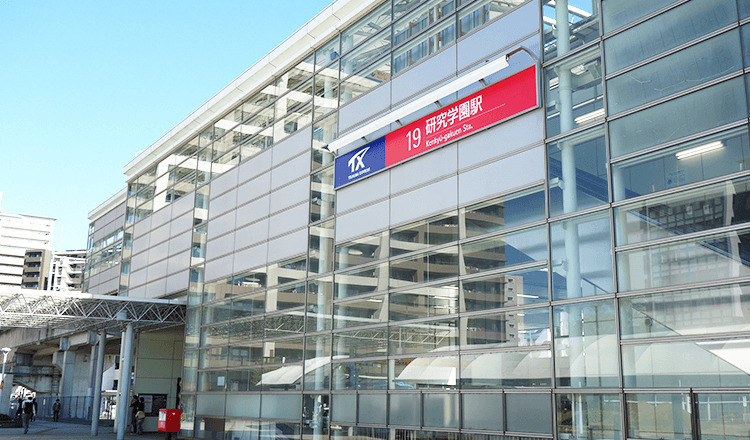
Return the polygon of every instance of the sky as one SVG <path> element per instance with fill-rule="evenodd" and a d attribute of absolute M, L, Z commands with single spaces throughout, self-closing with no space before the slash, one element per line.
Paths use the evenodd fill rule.
<path fill-rule="evenodd" d="M 292 0 L 272 1 L 250 0 L 136 0 L 118 1 L 96 0 L 0 0 L 0 191 L 3 195 L 0 207 L 4 213 L 44 215 L 57 218 L 53 250 L 86 248 L 89 212 L 126 186 L 123 167 L 140 151 L 147 148 L 328 5 L 331 0 Z"/>

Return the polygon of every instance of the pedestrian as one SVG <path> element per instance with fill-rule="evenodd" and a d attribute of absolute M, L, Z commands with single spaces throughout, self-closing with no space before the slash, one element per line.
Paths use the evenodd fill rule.
<path fill-rule="evenodd" d="M 35 421 L 36 419 L 36 415 L 38 411 L 37 400 L 36 402 L 36 397 L 35 395 L 32 399 L 34 410 L 34 415 L 32 420 Z"/>
<path fill-rule="evenodd" d="M 53 421 L 58 423 L 61 407 L 60 399 L 59 398 L 53 403 L 52 407 L 53 413 Z"/>
<path fill-rule="evenodd" d="M 24 430 L 24 434 L 27 434 L 28 432 L 30 422 L 35 415 L 35 408 L 34 403 L 30 395 L 28 395 L 22 404 L 22 418 Z"/>
<path fill-rule="evenodd" d="M 145 412 L 145 401 L 144 397 L 140 397 L 138 404 L 138 411 L 136 415 L 137 423 L 137 434 L 142 436 L 143 432 L 143 423 L 146 417 Z"/>
<path fill-rule="evenodd" d="M 129 407 L 131 411 L 131 432 L 136 434 L 137 428 L 137 424 L 136 415 L 138 411 L 139 402 L 136 396 L 134 395 L 131 400 Z"/>

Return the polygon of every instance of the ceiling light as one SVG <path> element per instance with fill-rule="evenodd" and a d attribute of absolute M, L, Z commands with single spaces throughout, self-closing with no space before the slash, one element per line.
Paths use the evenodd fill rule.
<path fill-rule="evenodd" d="M 575 118 L 574 120 L 577 125 L 581 125 L 588 122 L 598 119 L 604 116 L 605 110 L 602 108 L 591 112 Z"/>
<path fill-rule="evenodd" d="M 683 151 L 677 152 L 675 155 L 678 160 L 683 159 L 705 153 L 719 149 L 724 147 L 723 142 L 719 141 L 715 141 Z"/>

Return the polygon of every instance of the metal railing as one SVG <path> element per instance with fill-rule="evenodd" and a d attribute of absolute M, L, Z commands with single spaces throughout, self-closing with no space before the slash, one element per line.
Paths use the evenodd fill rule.
<path fill-rule="evenodd" d="M 89 396 L 69 396 L 65 397 L 59 397 L 61 405 L 60 414 L 60 419 L 63 420 L 77 422 L 90 422 L 93 397 Z M 37 417 L 44 419 L 53 419 L 53 405 L 58 398 L 55 396 L 39 396 L 37 399 Z M 99 421 L 113 421 L 115 417 L 115 396 L 102 396 L 101 411 L 99 415 Z M 16 400 L 11 402 L 10 407 L 10 416 L 16 415 L 20 403 Z"/>

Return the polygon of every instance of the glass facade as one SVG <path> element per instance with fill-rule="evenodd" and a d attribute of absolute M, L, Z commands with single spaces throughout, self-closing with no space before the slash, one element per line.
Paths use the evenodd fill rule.
<path fill-rule="evenodd" d="M 183 376 L 183 434 L 194 438 L 354 440 L 359 439 L 533 440 L 540 439 L 737 439 L 748 437 L 750 378 L 750 194 L 746 24 L 750 10 L 746 0 L 390 0 L 376 4 L 210 125 L 128 182 L 123 228 L 90 244 L 87 278 L 121 258 L 120 292 L 141 288 L 142 254 L 148 254 L 148 272 L 160 263 L 160 236 L 152 226 L 149 245 L 140 246 L 138 229 L 184 198 L 191 197 L 184 233 L 190 255 L 184 292 L 188 301 Z M 375 104 L 382 90 L 411 96 L 407 86 L 442 54 L 458 52 L 455 63 L 506 31 L 518 38 L 509 47 L 477 57 L 481 60 L 523 45 L 539 56 L 540 107 L 364 181 L 334 191 L 334 155 L 323 147 L 351 128 L 352 110 Z M 262 153 L 294 141 L 305 147 L 271 166 Z M 262 169 L 243 181 L 243 165 L 257 162 Z M 535 163 L 514 158 L 535 154 Z M 232 172 L 235 184 L 220 186 Z"/>

